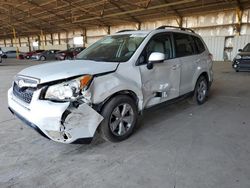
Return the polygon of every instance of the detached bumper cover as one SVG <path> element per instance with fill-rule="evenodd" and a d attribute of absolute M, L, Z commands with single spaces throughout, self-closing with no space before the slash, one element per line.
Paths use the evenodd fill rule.
<path fill-rule="evenodd" d="M 93 137 L 98 126 L 103 119 L 103 117 L 88 105 L 84 103 L 80 105 L 76 108 L 72 106 L 70 102 L 59 103 L 43 100 L 38 100 L 40 92 L 39 90 L 34 93 L 31 103 L 27 104 L 15 97 L 12 92 L 12 88 L 8 92 L 8 104 L 11 111 L 20 119 L 25 123 L 33 128 L 38 132 L 44 136 L 52 140 L 63 143 L 83 143 L 86 139 L 89 143 Z"/>

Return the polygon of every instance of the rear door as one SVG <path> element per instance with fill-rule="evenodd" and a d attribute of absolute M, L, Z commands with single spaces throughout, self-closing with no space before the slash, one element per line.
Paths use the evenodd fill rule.
<path fill-rule="evenodd" d="M 180 86 L 180 95 L 182 95 L 192 91 L 193 89 L 193 77 L 197 68 L 197 64 L 201 61 L 200 57 L 197 57 L 194 40 L 193 40 L 191 35 L 186 34 L 182 33 L 174 33 L 174 37 L 175 53 L 176 60 L 178 60 L 181 66 Z"/>
<path fill-rule="evenodd" d="M 142 87 L 144 102 L 143 107 L 149 107 L 171 99 L 175 98 L 179 96 L 180 74 L 180 66 L 178 62 L 173 57 L 173 51 L 172 34 L 168 33 L 161 33 L 153 36 L 144 49 L 139 59 L 140 63 L 139 61 L 140 66 L 139 67 L 141 75 L 142 83 Z M 159 52 L 165 54 L 165 61 L 162 63 L 158 63 L 153 65 L 153 69 L 149 70 L 147 67 L 148 59 L 152 52 Z"/>

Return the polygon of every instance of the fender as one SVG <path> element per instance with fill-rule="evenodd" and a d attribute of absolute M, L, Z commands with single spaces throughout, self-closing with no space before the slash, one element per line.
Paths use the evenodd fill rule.
<path fill-rule="evenodd" d="M 134 81 L 133 80 L 123 76 L 115 72 L 113 73 L 102 76 L 94 78 L 94 79 L 89 89 L 91 94 L 92 94 L 91 98 L 91 102 L 94 104 L 98 104 L 104 101 L 112 95 L 121 91 L 131 91 L 135 93 L 138 99 L 138 110 L 142 110 L 142 105 L 143 97 L 141 89 L 139 85 Z"/>
<path fill-rule="evenodd" d="M 193 85 L 192 90 L 193 91 L 195 89 L 196 83 L 198 79 L 201 75 L 205 73 L 207 75 L 208 81 L 209 83 L 211 81 L 211 77 L 207 69 L 199 67 L 198 66 L 196 73 L 195 71 L 194 77 L 192 83 L 192 87 Z"/>

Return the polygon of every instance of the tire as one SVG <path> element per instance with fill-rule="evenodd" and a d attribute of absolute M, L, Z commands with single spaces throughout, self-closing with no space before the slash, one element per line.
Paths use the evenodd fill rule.
<path fill-rule="evenodd" d="M 194 92 L 192 99 L 193 103 L 195 103 L 199 105 L 201 105 L 205 103 L 207 99 L 209 88 L 208 84 L 208 80 L 203 76 L 200 76 L 196 83 L 195 89 Z"/>
<path fill-rule="evenodd" d="M 104 106 L 101 113 L 104 118 L 104 119 L 100 125 L 99 128 L 100 133 L 104 140 L 112 142 L 119 142 L 124 140 L 128 138 L 134 131 L 135 130 L 138 118 L 138 114 L 136 105 L 134 101 L 131 97 L 124 95 L 119 95 L 109 100 Z"/>
<path fill-rule="evenodd" d="M 2 63 L 2 58 L 0 54 L 0 63 Z"/>
<path fill-rule="evenodd" d="M 46 57 L 45 56 L 41 56 L 40 59 L 41 61 L 45 61 L 46 59 Z"/>

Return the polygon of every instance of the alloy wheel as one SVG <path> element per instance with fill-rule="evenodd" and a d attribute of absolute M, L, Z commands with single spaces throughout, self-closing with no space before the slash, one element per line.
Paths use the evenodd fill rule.
<path fill-rule="evenodd" d="M 134 114 L 133 109 L 130 104 L 124 103 L 125 104 L 121 104 L 115 108 L 111 114 L 109 122 L 110 129 L 112 133 L 113 134 L 117 136 L 122 136 L 126 134 L 129 131 L 132 124 L 134 120 Z"/>
<path fill-rule="evenodd" d="M 203 101 L 205 98 L 207 94 L 207 84 L 205 80 L 202 80 L 199 84 L 197 90 L 197 98 L 199 101 Z"/>

